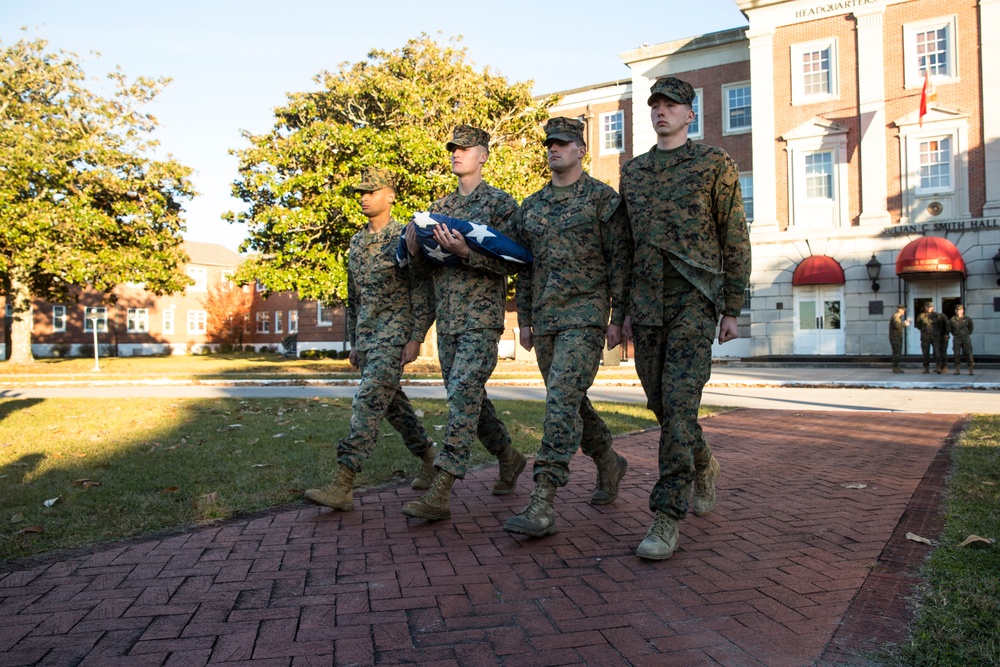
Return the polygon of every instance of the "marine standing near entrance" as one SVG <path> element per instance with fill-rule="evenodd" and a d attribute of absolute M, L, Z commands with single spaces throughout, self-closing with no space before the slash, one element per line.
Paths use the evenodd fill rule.
<path fill-rule="evenodd" d="M 368 225 L 352 237 L 349 248 L 347 322 L 351 346 L 350 364 L 361 369 L 360 387 L 353 400 L 349 435 L 338 443 L 338 470 L 334 483 L 324 488 L 306 490 L 305 498 L 343 512 L 353 509 L 353 481 L 377 443 L 380 423 L 383 417 L 400 433 L 406 446 L 413 455 L 421 459 L 421 472 L 411 485 L 416 490 L 430 487 L 436 449 L 399 385 L 403 366 L 417 358 L 421 341 L 432 316 L 429 292 L 412 282 L 409 270 L 398 267 L 395 257 L 403 225 L 391 219 L 391 208 L 396 196 L 389 171 L 367 168 L 355 190 L 360 194 L 362 211 L 368 219 Z"/>
<path fill-rule="evenodd" d="M 636 552 L 641 557 L 658 561 L 671 557 L 678 543 L 678 522 L 686 518 L 689 507 L 698 516 L 709 513 L 715 505 L 715 482 L 721 468 L 702 434 L 698 419 L 702 391 L 711 373 L 712 340 L 718 323 L 720 344 L 737 338 L 737 317 L 741 311 L 750 272 L 751 249 L 736 164 L 722 149 L 692 143 L 687 137 L 688 126 L 693 120 L 694 91 L 691 84 L 670 76 L 654 83 L 648 102 L 657 143 L 649 152 L 635 157 L 622 167 L 620 190 L 628 211 L 634 245 L 630 317 L 625 326 L 625 336 L 634 335 L 636 368 L 650 407 L 660 423 L 659 476 L 648 501 L 655 518 Z"/>
<path fill-rule="evenodd" d="M 504 531 L 538 537 L 556 533 L 553 502 L 558 488 L 568 484 L 569 463 L 578 448 L 596 461 L 598 482 L 589 502 L 596 505 L 614 502 L 628 462 L 613 450 L 611 433 L 586 396 L 598 370 L 605 341 L 609 350 L 620 344 L 627 297 L 627 280 L 630 270 L 630 246 L 627 221 L 617 192 L 583 172 L 582 161 L 587 149 L 583 136 L 583 123 L 573 118 L 555 117 L 544 125 L 552 181 L 524 200 L 514 222 L 515 238 L 534 254 L 533 266 L 519 271 L 516 290 L 520 342 L 527 351 L 534 348 L 546 388 L 546 408 L 541 446 L 536 456 L 533 471 L 535 485 L 529 505 L 505 522 Z"/>
<path fill-rule="evenodd" d="M 905 318 L 906 306 L 901 304 L 896 306 L 896 311 L 889 321 L 889 338 L 892 351 L 892 373 L 901 373 L 905 372 L 900 368 L 903 344 L 903 336 L 904 328 L 910 326 L 910 321 Z"/>
<path fill-rule="evenodd" d="M 491 489 L 494 496 L 512 493 L 526 464 L 525 456 L 512 447 L 509 433 L 486 394 L 485 385 L 497 363 L 499 338 L 503 334 L 508 272 L 517 269 L 504 262 L 470 250 L 461 234 L 439 224 L 434 231 L 435 240 L 445 250 L 462 258 L 462 264 L 454 266 L 431 266 L 418 243 L 412 222 L 407 229 L 407 247 L 414 264 L 431 273 L 435 293 L 438 351 L 448 402 L 449 418 L 442 449 L 435 461 L 437 472 L 429 491 L 422 498 L 404 504 L 403 513 L 411 517 L 438 520 L 450 517 L 450 492 L 455 479 L 464 478 L 475 435 L 499 461 L 499 477 Z M 510 236 L 509 221 L 517 209 L 516 201 L 508 194 L 483 181 L 482 169 L 489 156 L 489 133 L 474 127 L 462 125 L 457 127 L 446 146 L 451 154 L 452 171 L 458 178 L 458 189 L 431 204 L 430 212 L 487 225 Z"/>
<path fill-rule="evenodd" d="M 938 348 L 935 342 L 935 322 L 937 319 L 937 315 L 934 311 L 934 304 L 929 301 L 924 304 L 923 311 L 918 315 L 916 324 L 917 328 L 920 332 L 920 341 L 923 365 L 923 373 L 928 375 L 931 356 L 932 343 L 934 343 L 934 353 L 936 370 L 940 365 L 937 359 L 937 352 Z"/>
<path fill-rule="evenodd" d="M 961 374 L 960 365 L 961 360 L 964 355 L 969 371 L 969 375 L 973 375 L 974 367 L 973 349 L 971 342 L 971 335 L 973 331 L 973 323 L 972 319 L 964 315 L 965 308 L 961 303 L 955 306 L 955 314 L 950 321 L 950 327 L 953 338 L 954 374 Z"/>

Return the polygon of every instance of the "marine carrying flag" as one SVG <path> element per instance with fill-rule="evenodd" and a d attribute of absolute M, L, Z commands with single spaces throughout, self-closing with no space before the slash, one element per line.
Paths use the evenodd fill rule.
<path fill-rule="evenodd" d="M 445 265 L 460 265 L 462 260 L 457 256 L 443 249 L 434 239 L 433 230 L 439 223 L 461 233 L 470 249 L 494 258 L 504 260 L 518 264 L 530 264 L 533 258 L 529 250 L 502 233 L 488 225 L 464 220 L 436 213 L 418 212 L 413 216 L 418 240 L 428 258 L 437 263 Z M 401 235 L 396 254 L 397 262 L 402 268 L 409 263 L 409 254 L 405 239 Z"/>
<path fill-rule="evenodd" d="M 929 67 L 925 67 L 925 79 L 923 84 L 920 102 L 918 118 L 918 123 L 919 127 L 922 127 L 922 119 L 927 113 L 928 92 L 930 83 L 929 76 Z"/>

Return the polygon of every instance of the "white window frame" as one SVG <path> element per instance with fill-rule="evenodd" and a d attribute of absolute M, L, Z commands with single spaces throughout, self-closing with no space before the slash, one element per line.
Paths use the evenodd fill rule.
<path fill-rule="evenodd" d="M 288 310 L 288 333 L 293 334 L 298 332 L 298 310 Z"/>
<path fill-rule="evenodd" d="M 623 109 L 611 112 L 601 113 L 599 117 L 600 139 L 600 155 L 616 155 L 625 152 L 625 122 Z M 608 146 L 608 138 L 617 132 L 620 142 L 620 146 Z M 608 130 L 607 125 L 610 121 L 618 125 L 618 130 Z"/>
<path fill-rule="evenodd" d="M 942 74 L 938 73 L 931 73 L 930 80 L 932 84 L 947 83 L 955 83 L 959 82 L 958 57 L 958 38 L 957 15 L 951 15 L 907 24 L 903 25 L 904 68 L 904 88 L 909 89 L 917 89 L 922 88 L 924 81 L 924 72 L 917 53 L 917 35 L 933 30 L 945 29 L 947 42 L 946 49 L 946 72 Z"/>
<path fill-rule="evenodd" d="M 946 193 L 953 193 L 955 189 L 955 177 L 956 159 L 954 147 L 956 142 L 950 133 L 938 136 L 928 137 L 922 137 L 916 140 L 918 165 L 916 165 L 917 177 L 915 182 L 917 195 L 928 195 Z M 923 187 L 923 183 L 924 153 L 923 146 L 932 142 L 947 142 L 948 146 L 947 171 L 949 184 Z M 943 164 L 941 161 L 934 164 Z"/>
<path fill-rule="evenodd" d="M 688 126 L 687 138 L 694 140 L 702 140 L 704 137 L 704 99 L 702 87 L 695 89 L 695 97 L 692 103 L 692 110 L 696 119 Z M 696 131 L 691 131 L 693 126 Z"/>
<path fill-rule="evenodd" d="M 935 108 L 925 115 L 921 128 L 916 110 L 894 122 L 900 129 L 900 188 L 902 196 L 900 221 L 902 225 L 948 218 L 971 218 L 969 169 L 968 158 L 970 142 L 969 113 L 957 110 L 943 110 Z M 946 138 L 951 139 L 952 177 L 952 188 L 946 191 L 920 190 L 920 143 L 929 140 Z M 943 207 L 942 217 L 927 216 L 927 205 L 938 201 Z"/>
<path fill-rule="evenodd" d="M 84 332 L 94 332 L 93 321 L 89 318 L 95 311 L 99 318 L 97 325 L 97 332 L 108 332 L 108 320 L 107 307 L 101 306 L 97 307 L 85 307 L 84 314 Z"/>
<path fill-rule="evenodd" d="M 750 80 L 723 85 L 722 88 L 723 126 L 723 136 L 748 133 L 752 131 L 752 89 L 751 82 Z M 750 89 L 751 119 L 750 124 L 744 127 L 733 128 L 730 123 L 730 92 L 742 88 Z"/>
<path fill-rule="evenodd" d="M 850 227 L 850 192 L 848 186 L 848 172 L 847 129 L 837 126 L 814 126 L 800 128 L 785 136 L 789 179 L 789 227 L 800 230 L 842 228 Z M 805 156 L 824 152 L 831 152 L 832 184 L 833 198 L 807 198 Z"/>
<path fill-rule="evenodd" d="M 328 306 L 325 310 L 330 314 L 330 320 L 323 320 L 324 307 L 321 301 L 317 301 L 317 327 L 332 327 L 333 325 L 332 315 L 334 308 Z"/>
<path fill-rule="evenodd" d="M 207 334 L 207 312 L 203 310 L 187 310 L 187 333 L 191 335 Z"/>
<path fill-rule="evenodd" d="M 255 313 L 256 327 L 256 333 L 261 334 L 270 334 L 270 311 L 258 311 Z"/>
<path fill-rule="evenodd" d="M 162 333 L 172 335 L 175 333 L 175 309 L 169 308 L 162 311 Z"/>
<path fill-rule="evenodd" d="M 52 332 L 66 332 L 66 305 L 52 305 Z"/>
<path fill-rule="evenodd" d="M 832 201 L 836 199 L 835 179 L 836 155 L 832 149 L 823 149 L 804 152 L 803 156 L 803 176 L 805 180 L 804 191 L 806 199 L 813 202 L 820 201 Z M 827 166 L 822 175 L 823 194 L 817 196 L 810 194 L 810 189 L 815 181 L 815 175 L 808 172 L 810 158 L 818 157 L 823 155 L 822 163 Z"/>
<path fill-rule="evenodd" d="M 233 287 L 234 285 L 232 278 L 233 278 L 234 272 L 233 270 L 221 270 L 219 278 L 219 287 Z"/>
<path fill-rule="evenodd" d="M 753 171 L 745 171 L 739 173 L 739 180 L 741 188 L 741 194 L 746 215 L 747 223 L 752 222 L 753 218 Z M 750 207 L 747 212 L 746 202 L 750 201 Z M 749 189 L 749 196 L 746 194 Z M 749 187 L 746 186 L 748 182 Z"/>
<path fill-rule="evenodd" d="M 792 104 L 796 106 L 838 99 L 840 95 L 839 85 L 838 50 L 838 43 L 836 37 L 791 45 L 792 99 Z M 829 68 L 827 72 L 828 92 L 810 93 L 806 92 L 804 65 L 802 59 L 805 54 L 819 52 L 829 50 Z"/>
<path fill-rule="evenodd" d="M 147 308 L 127 308 L 127 333 L 149 333 L 149 312 Z"/>
<path fill-rule="evenodd" d="M 187 275 L 195 281 L 193 285 L 189 286 L 188 290 L 194 292 L 207 292 L 208 286 L 208 270 L 204 267 L 189 266 L 187 269 Z"/>
<path fill-rule="evenodd" d="M 276 310 L 274 313 L 274 333 L 279 334 L 284 333 L 283 326 L 283 312 L 280 310 Z"/>

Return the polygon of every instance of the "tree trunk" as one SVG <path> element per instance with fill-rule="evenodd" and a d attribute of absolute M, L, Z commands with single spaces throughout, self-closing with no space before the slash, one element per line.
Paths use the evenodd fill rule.
<path fill-rule="evenodd" d="M 12 303 L 13 315 L 11 330 L 11 341 L 12 353 L 8 361 L 12 364 L 30 364 L 34 363 L 31 345 L 32 330 L 33 326 L 31 308 L 31 297 L 28 284 L 21 281 L 15 272 L 11 277 L 11 290 L 8 296 Z"/>

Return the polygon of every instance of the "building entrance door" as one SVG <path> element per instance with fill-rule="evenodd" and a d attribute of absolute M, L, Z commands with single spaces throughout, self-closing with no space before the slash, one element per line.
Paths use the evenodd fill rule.
<path fill-rule="evenodd" d="M 906 332 L 905 350 L 908 355 L 921 355 L 919 331 L 916 327 L 917 318 L 923 310 L 925 303 L 930 302 L 934 304 L 935 311 L 944 313 L 949 320 L 954 314 L 955 307 L 960 301 L 960 284 L 958 280 L 949 281 L 913 281 L 909 283 L 911 310 L 908 311 L 907 316 L 913 324 L 910 328 L 913 332 Z M 952 345 L 949 341 L 949 351 Z"/>
<path fill-rule="evenodd" d="M 838 285 L 810 285 L 795 288 L 795 318 L 794 351 L 795 355 L 845 355 L 844 323 L 842 318 L 843 308 L 843 287 Z"/>

